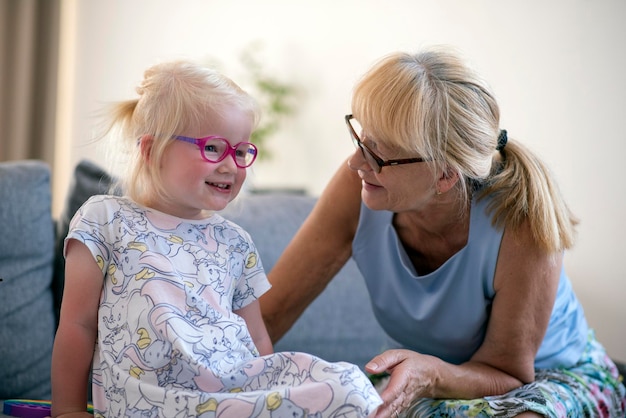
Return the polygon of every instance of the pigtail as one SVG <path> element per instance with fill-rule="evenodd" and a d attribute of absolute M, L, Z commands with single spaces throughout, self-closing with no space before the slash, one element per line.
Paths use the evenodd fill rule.
<path fill-rule="evenodd" d="M 479 192 L 479 199 L 491 194 L 492 200 L 488 206 L 496 226 L 517 229 L 526 221 L 529 222 L 533 237 L 540 247 L 549 253 L 559 252 L 573 247 L 575 239 L 575 226 L 579 223 L 569 209 L 562 196 L 553 175 L 543 161 L 517 141 L 508 141 L 495 157 L 490 175 Z"/>

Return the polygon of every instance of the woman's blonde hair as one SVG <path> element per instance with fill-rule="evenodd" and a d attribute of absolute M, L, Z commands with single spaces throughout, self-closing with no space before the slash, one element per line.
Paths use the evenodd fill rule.
<path fill-rule="evenodd" d="M 257 125 L 260 115 L 260 111 L 257 102 L 229 78 L 214 70 L 192 62 L 180 60 L 154 65 L 145 71 L 143 80 L 137 88 L 138 98 L 116 103 L 111 106 L 110 116 L 105 125 L 105 134 L 114 132 L 119 144 L 128 154 L 129 160 L 115 187 L 139 203 L 149 197 L 169 198 L 162 187 L 159 167 L 164 151 L 171 144 L 173 135 L 179 135 L 203 123 L 209 118 L 214 119 L 221 118 L 225 110 L 233 106 L 250 113 L 253 128 Z M 149 158 L 142 155 L 139 139 L 146 134 L 154 138 Z"/>
<path fill-rule="evenodd" d="M 558 252 L 571 247 L 574 242 L 576 220 L 567 207 L 549 170 L 541 160 L 519 142 L 510 140 L 500 152 L 496 150 L 501 130 L 499 124 L 500 112 L 496 99 L 485 82 L 461 60 L 460 56 L 450 48 L 434 47 L 416 54 L 396 53 L 387 56 L 374 65 L 355 86 L 352 102 L 352 112 L 367 134 L 388 145 L 433 161 L 433 169 L 436 175 L 443 172 L 457 174 L 461 180 L 457 189 L 460 198 L 468 203 L 476 190 L 480 199 L 490 194 L 493 198 L 489 206 L 495 226 L 518 229 L 524 221 L 528 221 L 535 240 L 546 252 Z"/>

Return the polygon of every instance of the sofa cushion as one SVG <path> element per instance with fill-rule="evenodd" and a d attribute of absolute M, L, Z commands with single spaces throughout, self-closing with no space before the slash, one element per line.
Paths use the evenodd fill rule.
<path fill-rule="evenodd" d="M 55 258 L 54 277 L 52 286 L 55 300 L 55 316 L 58 323 L 64 282 L 64 273 L 65 265 L 63 253 L 63 246 L 64 240 L 67 235 L 71 219 L 84 202 L 94 195 L 108 193 L 114 179 L 100 166 L 88 160 L 82 160 L 75 167 L 73 179 L 66 200 L 64 209 L 57 223 L 55 251 L 56 255 Z"/>
<path fill-rule="evenodd" d="M 50 397 L 50 364 L 55 325 L 51 284 L 53 268 L 54 244 L 54 225 L 51 214 L 50 170 L 45 163 L 36 161 L 0 162 L 0 223 L 2 230 L 0 237 L 0 366 L 0 398 L 22 397 L 45 398 Z"/>

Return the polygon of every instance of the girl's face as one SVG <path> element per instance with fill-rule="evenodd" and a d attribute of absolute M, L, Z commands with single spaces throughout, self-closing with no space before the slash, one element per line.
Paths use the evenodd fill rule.
<path fill-rule="evenodd" d="M 171 199 L 165 202 L 151 202 L 151 206 L 160 211 L 185 219 L 203 219 L 210 215 L 211 211 L 223 210 L 238 194 L 246 177 L 246 168 L 240 168 L 236 165 L 232 155 L 228 155 L 222 161 L 215 163 L 205 161 L 197 144 L 177 140 L 172 140 L 165 152 L 160 165 L 164 188 Z M 192 130 L 178 134 L 194 138 L 200 138 L 213 135 L 225 138 L 234 146 L 239 143 L 249 141 L 253 123 L 252 116 L 235 107 L 230 107 L 221 119 L 209 120 Z"/>

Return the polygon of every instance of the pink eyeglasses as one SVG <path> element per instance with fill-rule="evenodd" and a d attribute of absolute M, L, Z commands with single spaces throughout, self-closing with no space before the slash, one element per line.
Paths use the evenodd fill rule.
<path fill-rule="evenodd" d="M 247 142 L 240 142 L 232 146 L 227 139 L 217 136 L 210 136 L 202 138 L 195 138 L 183 136 L 174 136 L 174 139 L 196 144 L 199 148 L 203 159 L 208 162 L 215 163 L 219 162 L 226 158 L 228 155 L 232 156 L 235 163 L 239 168 L 246 168 L 252 165 L 256 158 L 258 153 L 258 149 L 254 144 Z"/>

